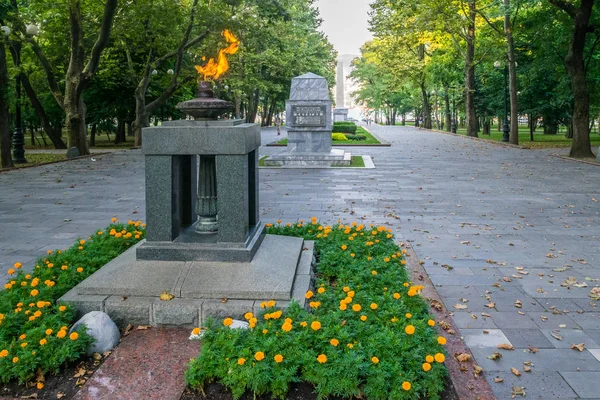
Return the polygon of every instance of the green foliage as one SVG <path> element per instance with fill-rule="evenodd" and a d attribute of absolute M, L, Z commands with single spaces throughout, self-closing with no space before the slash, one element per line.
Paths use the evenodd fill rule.
<path fill-rule="evenodd" d="M 360 134 L 352 135 L 354 134 L 350 134 L 346 135 L 346 137 L 348 140 L 357 141 L 363 141 L 367 139 L 368 138 L 364 135 Z"/>
<path fill-rule="evenodd" d="M 344 141 L 348 140 L 347 136 L 342 133 L 332 133 L 332 140 L 335 141 Z"/>
<path fill-rule="evenodd" d="M 351 122 L 335 122 L 333 125 L 333 132 L 336 133 L 346 133 L 355 134 L 357 129 L 357 125 L 355 123 Z"/>
<path fill-rule="evenodd" d="M 198 389 L 210 382 L 220 382 L 228 388 L 237 400 L 247 391 L 257 394 L 271 393 L 278 398 L 284 398 L 291 383 L 301 380 L 313 384 L 320 400 L 329 396 L 364 397 L 371 399 L 413 399 L 423 397 L 438 399 L 445 383 L 446 369 L 443 363 L 443 348 L 425 302 L 418 294 L 423 287 L 409 282 L 403 253 L 394 242 L 391 232 L 385 226 L 341 225 L 333 227 L 320 225 L 315 218 L 308 224 L 303 223 L 269 226 L 269 233 L 300 237 L 315 241 L 319 257 L 317 272 L 316 290 L 307 292 L 306 296 L 311 312 L 307 311 L 294 302 L 284 311 L 277 309 L 274 301 L 263 302 L 261 315 L 245 314 L 251 328 L 247 330 L 226 328 L 230 320 L 209 322 L 203 341 L 201 354 L 190 362 L 186 375 L 188 386 Z M 437 360 L 425 365 L 428 356 L 437 355 Z"/>
<path fill-rule="evenodd" d="M 93 339 L 85 333 L 85 328 L 79 329 L 76 334 L 67 334 L 68 327 L 74 322 L 74 310 L 68 305 L 58 303 L 58 299 L 76 285 L 114 258 L 145 237 L 145 228 L 141 222 L 130 221 L 125 225 L 115 220 L 107 229 L 95 233 L 86 240 L 81 239 L 68 249 L 64 250 L 49 251 L 47 256 L 38 260 L 32 272 L 28 273 L 23 272 L 21 263 L 16 263 L 8 272 L 10 280 L 0 292 L 0 382 L 8 382 L 15 379 L 22 383 L 28 381 L 37 373 L 56 373 L 65 362 L 77 360 L 86 352 Z"/>

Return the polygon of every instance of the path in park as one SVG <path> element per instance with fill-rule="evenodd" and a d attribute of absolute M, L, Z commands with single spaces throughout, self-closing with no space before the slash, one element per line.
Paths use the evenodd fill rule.
<path fill-rule="evenodd" d="M 513 385 L 526 388 L 527 398 L 553 399 L 600 398 L 594 386 L 600 378 L 600 313 L 587 295 L 600 277 L 600 167 L 560 159 L 543 152 L 509 148 L 465 138 L 401 127 L 372 127 L 375 134 L 392 143 L 392 147 L 352 148 L 353 152 L 372 156 L 377 169 L 282 170 L 261 169 L 261 211 L 264 221 L 293 221 L 317 216 L 325 222 L 349 221 L 391 225 L 400 241 L 410 242 L 455 321 L 498 398 L 510 398 Z M 64 247 L 77 238 L 107 224 L 112 215 L 124 219 L 144 219 L 143 160 L 139 151 L 124 151 L 101 157 L 0 174 L 0 272 L 16 261 L 30 261 L 49 248 Z M 487 359 L 501 342 L 513 344 L 515 351 L 502 351 L 503 357 L 496 361 Z M 273 130 L 263 131 L 263 143 L 277 139 Z M 523 362 L 533 362 L 532 372 L 523 372 Z M 573 344 L 586 343 L 583 352 L 569 348 Z M 520 379 L 510 373 L 511 366 L 522 371 Z M 282 150 L 262 147 L 263 155 Z M 575 279 L 568 287 L 560 286 L 570 277 Z M 504 383 L 493 383 L 495 377 L 504 378 Z M 536 353 L 529 352 L 528 347 L 538 348 Z"/>

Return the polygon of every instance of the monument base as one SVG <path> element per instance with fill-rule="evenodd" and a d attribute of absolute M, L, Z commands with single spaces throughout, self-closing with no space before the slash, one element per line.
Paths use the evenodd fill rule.
<path fill-rule="evenodd" d="M 286 168 L 327 168 L 333 166 L 350 166 L 351 162 L 351 153 L 338 149 L 334 149 L 329 153 L 312 153 L 286 152 L 275 154 L 264 160 L 264 166 L 276 166 Z"/>
<path fill-rule="evenodd" d="M 294 237 L 267 235 L 251 262 L 225 262 L 136 260 L 136 251 L 142 243 L 128 250 L 69 291 L 58 301 L 72 304 L 80 315 L 93 311 L 105 311 L 121 328 L 128 324 L 137 325 L 194 327 L 202 325 L 208 317 L 242 319 L 244 314 L 248 312 L 259 314 L 261 310 L 260 303 L 274 299 L 279 307 L 287 307 L 292 299 L 305 306 L 305 293 L 313 286 L 314 242 Z M 172 300 L 165 301 L 160 299 L 160 295 L 165 292 L 174 296 Z"/>

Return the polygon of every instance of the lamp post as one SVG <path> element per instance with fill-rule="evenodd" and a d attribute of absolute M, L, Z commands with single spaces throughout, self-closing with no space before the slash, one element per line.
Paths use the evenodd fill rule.
<path fill-rule="evenodd" d="M 508 111 L 508 65 L 504 64 L 497 60 L 494 64 L 495 68 L 499 69 L 503 67 L 504 71 L 504 118 L 503 131 L 503 135 L 502 142 L 509 142 L 509 134 Z"/>
<path fill-rule="evenodd" d="M 455 95 L 456 95 L 454 88 L 453 87 L 452 101 L 453 101 L 452 120 L 451 129 L 451 133 L 457 134 L 456 114 Z"/>

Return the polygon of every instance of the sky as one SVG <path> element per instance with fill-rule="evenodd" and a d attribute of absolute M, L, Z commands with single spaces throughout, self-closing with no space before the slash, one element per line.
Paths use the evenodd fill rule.
<path fill-rule="evenodd" d="M 317 0 L 316 5 L 318 6 L 323 22 L 320 29 L 325 33 L 340 55 L 350 54 L 353 55 L 359 55 L 361 46 L 372 37 L 368 29 L 368 13 L 370 0 Z"/>

